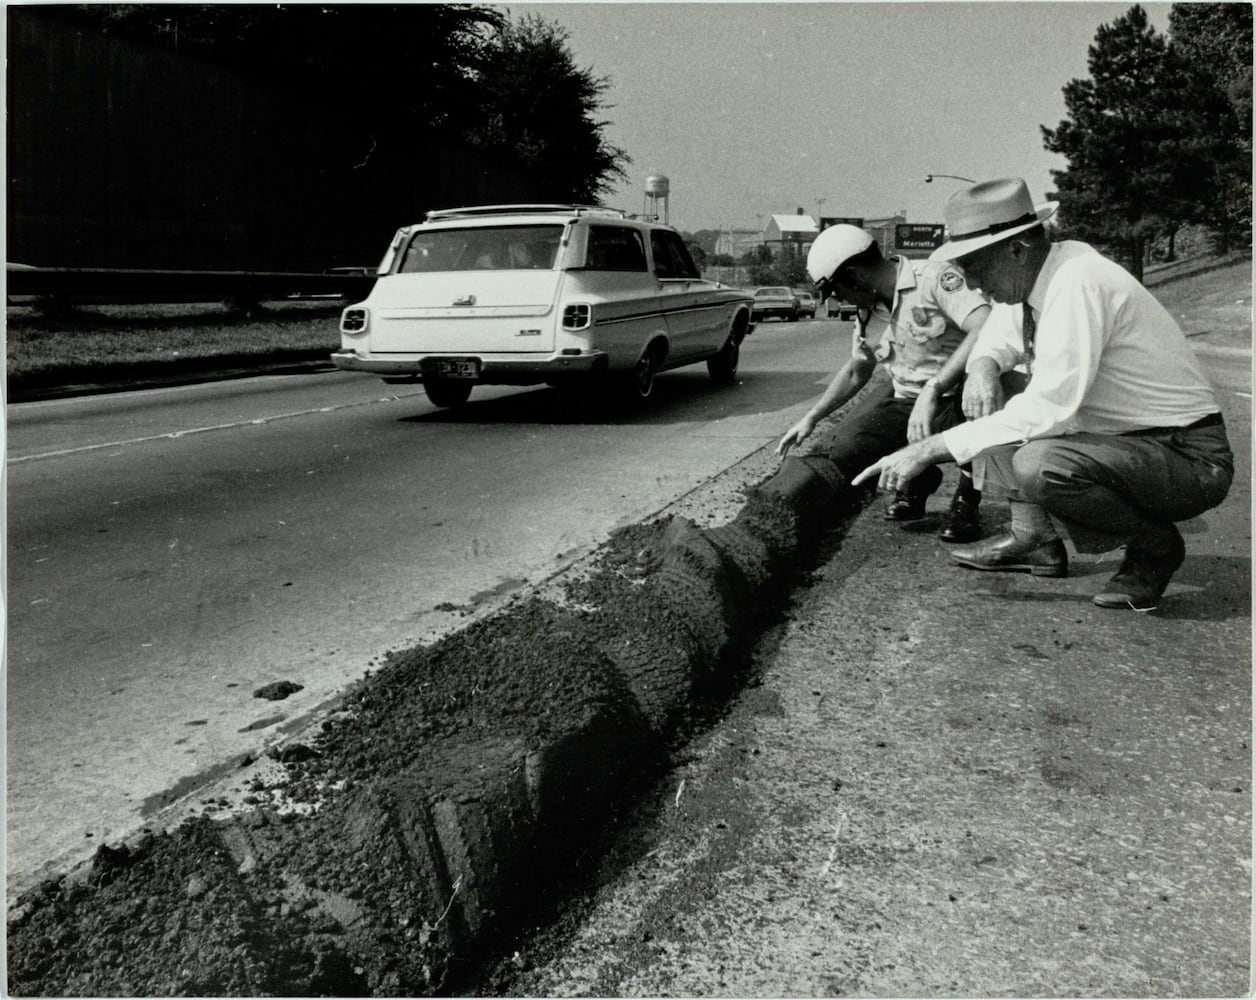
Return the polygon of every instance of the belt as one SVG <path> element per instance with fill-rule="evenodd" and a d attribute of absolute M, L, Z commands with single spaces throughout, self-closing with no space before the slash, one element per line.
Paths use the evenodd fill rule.
<path fill-rule="evenodd" d="M 1221 412 L 1214 412 L 1203 417 L 1181 429 L 1191 430 L 1223 425 L 1223 418 Z"/>
<path fill-rule="evenodd" d="M 1223 426 L 1224 422 L 1221 412 L 1213 412 L 1187 425 L 1177 426 L 1155 427 L 1126 432 L 1129 436 L 1138 436 L 1162 434 L 1169 434 L 1217 426 Z"/>

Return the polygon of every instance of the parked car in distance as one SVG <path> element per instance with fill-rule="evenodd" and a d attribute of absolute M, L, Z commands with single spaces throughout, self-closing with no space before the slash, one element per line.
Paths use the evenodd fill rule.
<path fill-rule="evenodd" d="M 833 296 L 829 296 L 825 301 L 825 314 L 827 318 L 836 317 L 843 321 L 854 320 L 857 315 L 857 308 L 854 304 L 840 300 Z"/>
<path fill-rule="evenodd" d="M 817 302 L 813 293 L 805 289 L 794 289 L 793 292 L 799 303 L 799 315 L 814 319 L 817 311 Z"/>
<path fill-rule="evenodd" d="M 755 289 L 753 293 L 752 322 L 774 316 L 790 321 L 798 320 L 800 306 L 798 298 L 787 286 L 764 286 Z"/>
<path fill-rule="evenodd" d="M 650 396 L 658 372 L 702 362 L 717 383 L 735 382 L 741 342 L 752 331 L 752 301 L 749 293 L 701 277 L 680 234 L 671 227 L 600 207 L 550 204 L 470 207 L 429 212 L 423 222 L 398 229 L 378 269 L 376 282 L 365 299 L 343 310 L 340 323 L 341 345 L 331 360 L 340 369 L 378 373 L 387 382 L 421 382 L 433 405 L 448 407 L 465 403 L 475 385 L 585 384 L 594 378 L 612 378 L 639 399 Z"/>

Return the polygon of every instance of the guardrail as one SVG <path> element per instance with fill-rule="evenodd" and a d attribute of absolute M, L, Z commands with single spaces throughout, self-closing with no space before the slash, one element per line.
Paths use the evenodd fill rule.
<path fill-rule="evenodd" d="M 6 269 L 6 294 L 10 302 L 16 297 L 46 298 L 63 305 L 228 301 L 243 304 L 282 299 L 323 297 L 355 300 L 364 297 L 374 283 L 375 274 L 365 268 L 342 268 L 320 273 L 156 270 L 93 268 L 46 268 L 7 264 Z"/>

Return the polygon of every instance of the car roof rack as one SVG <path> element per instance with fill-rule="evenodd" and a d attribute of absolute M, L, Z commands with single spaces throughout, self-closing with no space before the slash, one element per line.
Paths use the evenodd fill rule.
<path fill-rule="evenodd" d="M 572 213 L 579 215 L 602 215 L 623 218 L 627 217 L 622 210 L 592 205 L 558 204 L 505 204 L 503 205 L 473 206 L 435 210 L 430 210 L 425 213 L 425 221 L 431 221 L 501 214 L 527 214 Z"/>

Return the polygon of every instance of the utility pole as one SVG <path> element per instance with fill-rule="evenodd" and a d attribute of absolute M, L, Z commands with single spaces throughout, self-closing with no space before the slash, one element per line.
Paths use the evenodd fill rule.
<path fill-rule="evenodd" d="M 817 197 L 817 215 L 816 217 L 817 227 L 821 225 L 822 208 L 823 203 L 828 199 L 821 197 Z"/>

